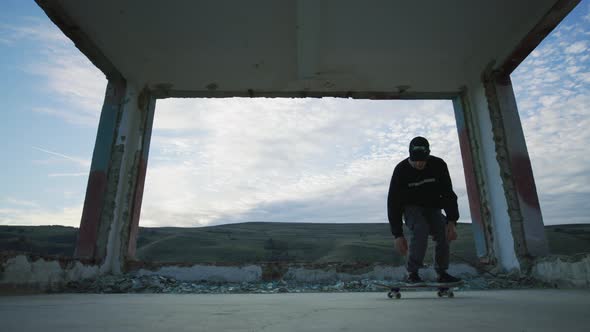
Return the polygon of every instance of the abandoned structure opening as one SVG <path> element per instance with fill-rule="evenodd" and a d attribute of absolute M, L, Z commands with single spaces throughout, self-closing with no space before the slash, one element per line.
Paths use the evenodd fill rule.
<path fill-rule="evenodd" d="M 137 259 L 144 261 L 201 263 L 209 262 L 240 263 L 260 261 L 402 263 L 403 258 L 394 252 L 386 208 L 389 183 L 395 164 L 408 157 L 408 144 L 414 136 L 424 136 L 430 140 L 432 155 L 443 158 L 448 164 L 455 191 L 459 195 L 461 240 L 456 245 L 457 254 L 472 260 L 477 258 L 471 232 L 469 210 L 453 105 L 449 100 L 410 101 L 390 100 L 357 100 L 337 98 L 229 98 L 225 99 L 165 99 L 157 102 L 138 234 Z"/>

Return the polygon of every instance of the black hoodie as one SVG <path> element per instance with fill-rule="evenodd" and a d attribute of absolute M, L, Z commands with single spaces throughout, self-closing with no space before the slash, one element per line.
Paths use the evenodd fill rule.
<path fill-rule="evenodd" d="M 410 205 L 444 209 L 448 221 L 455 222 L 459 219 L 459 215 L 456 194 L 453 192 L 451 180 L 446 163 L 440 158 L 433 156 L 429 156 L 425 168 L 421 171 L 411 166 L 408 159 L 401 161 L 395 168 L 391 180 L 388 196 L 388 217 L 392 233 L 396 237 L 403 236 L 402 217 L 405 206 Z"/>

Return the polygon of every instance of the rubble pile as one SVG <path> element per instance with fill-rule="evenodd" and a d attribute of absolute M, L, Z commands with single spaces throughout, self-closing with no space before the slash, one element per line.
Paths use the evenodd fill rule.
<path fill-rule="evenodd" d="M 59 291 L 69 293 L 159 293 L 182 294 L 242 294 L 246 293 L 259 294 L 286 293 L 333 292 L 381 292 L 386 290 L 382 285 L 389 285 L 392 281 L 366 279 L 351 281 L 338 281 L 319 283 L 306 283 L 281 280 L 277 281 L 268 281 L 235 283 L 202 281 L 182 281 L 169 277 L 158 275 L 146 275 L 142 276 L 128 275 L 108 275 L 93 279 L 69 282 Z M 473 278 L 465 279 L 465 283 L 458 289 L 469 290 L 502 289 L 529 288 L 553 288 L 554 286 L 529 277 L 518 277 L 507 275 L 509 276 L 483 277 L 479 276 Z"/>

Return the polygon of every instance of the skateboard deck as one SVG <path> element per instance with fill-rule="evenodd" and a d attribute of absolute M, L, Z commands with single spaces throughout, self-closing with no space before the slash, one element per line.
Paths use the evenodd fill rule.
<path fill-rule="evenodd" d="M 429 282 L 421 284 L 416 285 L 401 283 L 397 283 L 389 285 L 375 283 L 375 285 L 385 288 L 391 289 L 390 290 L 387 295 L 389 298 L 393 298 L 400 299 L 402 290 L 406 290 L 422 288 L 431 289 L 437 289 L 437 295 L 440 297 L 446 297 L 453 298 L 454 296 L 453 288 L 455 288 L 463 284 L 462 280 L 460 282 L 448 283 L 443 283 Z"/>

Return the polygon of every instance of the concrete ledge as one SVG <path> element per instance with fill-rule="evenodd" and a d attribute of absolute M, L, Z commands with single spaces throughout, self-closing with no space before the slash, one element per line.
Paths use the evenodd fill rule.
<path fill-rule="evenodd" d="M 199 281 L 203 280 L 207 281 L 226 282 L 250 282 L 262 280 L 262 268 L 256 265 L 238 266 L 234 267 L 228 266 L 194 265 L 192 266 L 164 266 L 154 271 L 142 269 L 133 274 L 140 276 L 149 275 L 160 275 L 184 281 Z"/>
<path fill-rule="evenodd" d="M 126 272 L 131 275 L 142 276 L 160 275 L 182 281 L 197 281 L 239 283 L 281 281 L 311 283 L 328 283 L 367 280 L 377 280 L 394 281 L 404 279 L 406 272 L 403 266 L 394 267 L 390 265 L 358 263 L 286 263 L 272 262 L 240 265 L 222 264 L 196 264 L 180 263 L 176 264 L 145 262 L 130 262 Z M 94 279 L 100 276 L 99 265 L 94 262 L 18 253 L 10 253 L 2 252 L 0 256 L 0 292 L 9 294 L 15 290 L 26 291 L 57 291 L 70 282 Z M 537 260 L 533 265 L 532 278 L 563 288 L 590 288 L 590 252 L 573 256 L 552 256 Z M 477 269 L 465 264 L 453 264 L 449 269 L 449 273 L 466 278 L 478 276 Z M 421 270 L 421 276 L 426 280 L 434 280 L 436 276 L 434 269 L 432 267 Z"/>
<path fill-rule="evenodd" d="M 395 267 L 386 265 L 354 263 L 330 263 L 316 264 L 294 263 L 264 263 L 240 266 L 214 265 L 165 265 L 145 267 L 137 267 L 133 274 L 141 276 L 146 275 L 160 275 L 184 281 L 214 281 L 237 282 L 248 282 L 282 280 L 302 282 L 316 282 L 349 281 L 365 279 L 386 280 L 403 280 L 407 274 L 404 266 Z M 450 265 L 449 273 L 464 276 L 474 276 L 478 274 L 476 269 L 465 264 Z M 421 275 L 427 280 L 433 280 L 437 277 L 433 268 L 421 270 Z"/>
<path fill-rule="evenodd" d="M 36 289 L 42 291 L 48 291 L 58 289 L 66 283 L 72 281 L 96 277 L 98 274 L 98 266 L 94 265 L 87 265 L 80 261 L 37 256 L 22 254 L 6 255 L 5 253 L 0 261 L 0 288 L 5 290 L 18 288 L 25 289 Z"/>
<path fill-rule="evenodd" d="M 534 277 L 545 282 L 551 283 L 559 287 L 572 288 L 590 288 L 590 252 L 573 256 L 550 256 L 536 261 L 533 267 L 532 273 Z"/>
<path fill-rule="evenodd" d="M 272 262 L 257 264 L 231 265 L 225 264 L 164 264 L 149 262 L 129 262 L 127 273 L 138 276 L 157 275 L 173 278 L 182 281 L 197 281 L 238 283 L 247 282 L 276 281 L 283 280 L 287 281 L 319 283 L 341 281 L 352 281 L 365 279 L 384 280 L 402 280 L 405 276 L 405 268 L 385 265 L 358 263 L 323 263 L 319 264 L 303 263 L 282 263 Z M 0 259 L 0 288 L 4 290 L 11 289 L 36 289 L 40 291 L 47 291 L 58 290 L 69 282 L 100 277 L 99 265 L 94 263 L 56 257 L 43 257 L 18 253 L 14 254 L 3 253 Z M 451 265 L 449 270 L 453 274 L 464 276 L 475 276 L 478 272 L 473 268 L 465 264 Z M 435 278 L 434 270 L 431 268 L 421 271 L 422 276 L 429 281 Z"/>

